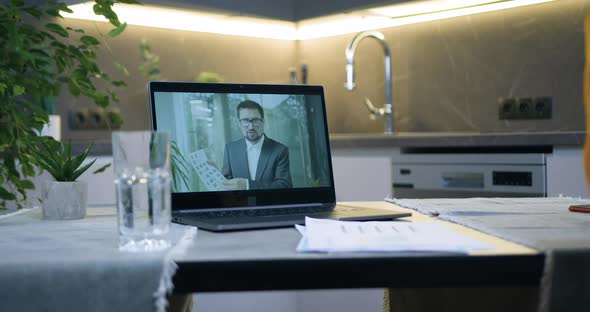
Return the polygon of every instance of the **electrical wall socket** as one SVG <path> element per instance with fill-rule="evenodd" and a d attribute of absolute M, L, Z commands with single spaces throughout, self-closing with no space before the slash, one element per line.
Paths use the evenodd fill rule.
<path fill-rule="evenodd" d="M 114 107 L 110 107 L 106 110 L 100 107 L 96 107 L 86 108 L 83 107 L 79 108 L 73 108 L 68 111 L 68 125 L 71 130 L 103 130 L 116 129 L 120 128 L 120 122 L 116 122 L 113 116 L 120 116 L 120 112 L 118 108 Z"/>
<path fill-rule="evenodd" d="M 73 109 L 69 109 L 68 112 L 68 125 L 69 129 L 74 130 L 79 130 L 86 129 L 87 127 L 88 113 L 88 109 L 86 108 L 77 108 Z"/>
<path fill-rule="evenodd" d="M 549 96 L 542 96 L 540 97 L 525 97 L 501 98 L 498 100 L 499 106 L 499 119 L 514 120 L 541 119 L 552 119 L 553 98 Z"/>

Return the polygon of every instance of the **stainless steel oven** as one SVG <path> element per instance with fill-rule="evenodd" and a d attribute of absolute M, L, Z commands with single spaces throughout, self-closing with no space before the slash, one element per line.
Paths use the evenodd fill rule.
<path fill-rule="evenodd" d="M 453 198 L 476 197 L 545 197 L 547 192 L 546 181 L 546 158 L 543 152 L 516 153 L 510 152 L 494 153 L 480 152 L 456 153 L 446 150 L 442 152 L 402 151 L 392 156 L 393 186 L 393 196 L 397 198 Z"/>

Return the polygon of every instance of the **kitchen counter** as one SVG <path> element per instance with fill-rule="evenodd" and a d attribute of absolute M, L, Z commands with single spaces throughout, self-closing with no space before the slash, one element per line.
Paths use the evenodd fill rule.
<path fill-rule="evenodd" d="M 582 146 L 585 138 L 585 132 L 579 131 L 557 132 L 525 132 L 503 133 L 459 132 L 399 132 L 391 135 L 378 133 L 350 134 L 337 133 L 330 134 L 331 148 L 376 148 L 399 147 L 488 147 L 525 146 L 555 146 L 559 145 L 572 146 Z"/>
<path fill-rule="evenodd" d="M 504 133 L 458 132 L 400 132 L 390 135 L 379 133 L 330 133 L 331 148 L 377 148 L 400 147 L 459 147 L 530 146 L 554 146 L 558 145 L 571 146 L 582 146 L 585 138 L 585 131 L 576 131 L 556 132 L 526 132 Z M 112 155 L 111 142 L 95 142 L 91 155 Z M 73 153 L 80 153 L 87 147 L 88 143 L 73 143 Z"/>

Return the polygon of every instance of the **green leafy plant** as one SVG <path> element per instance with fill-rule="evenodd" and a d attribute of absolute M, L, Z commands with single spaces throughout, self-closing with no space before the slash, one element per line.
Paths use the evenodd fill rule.
<path fill-rule="evenodd" d="M 321 180 L 319 179 L 314 179 L 316 180 L 312 180 L 309 184 L 310 187 L 320 187 L 321 185 Z"/>
<path fill-rule="evenodd" d="M 151 48 L 147 42 L 147 41 L 144 37 L 140 43 L 140 52 L 142 59 L 143 63 L 138 68 L 141 73 L 149 80 L 158 80 L 160 75 L 159 62 L 159 56 L 152 53 Z"/>
<path fill-rule="evenodd" d="M 216 73 L 212 72 L 207 72 L 205 71 L 198 74 L 193 80 L 193 81 L 198 82 L 217 83 L 224 82 L 224 80 L 222 76 Z"/>
<path fill-rule="evenodd" d="M 173 178 L 172 181 L 172 188 L 175 192 L 180 190 L 181 183 L 189 190 L 189 178 L 185 172 L 190 172 L 190 166 L 188 162 L 181 152 L 175 140 L 171 140 L 171 173 Z"/>
<path fill-rule="evenodd" d="M 52 175 L 56 181 L 65 182 L 74 181 L 94 164 L 96 159 L 83 165 L 84 161 L 92 150 L 93 144 L 89 145 L 83 153 L 72 158 L 72 152 L 71 143 L 64 143 L 51 140 L 48 140 L 41 143 L 41 147 L 38 151 L 39 160 L 38 161 L 40 167 Z M 94 174 L 102 172 L 108 168 L 111 164 L 110 163 L 101 167 L 93 172 Z"/>
<path fill-rule="evenodd" d="M 49 97 L 58 97 L 64 85 L 69 93 L 76 97 L 83 95 L 99 106 L 105 108 L 112 102 L 118 102 L 118 96 L 111 88 L 127 86 L 124 81 L 113 79 L 98 66 L 97 55 L 103 39 L 88 35 L 84 29 L 76 29 L 60 25 L 61 12 L 73 12 L 65 3 L 51 0 L 29 4 L 22 0 L 9 0 L 0 3 L 0 207 L 4 206 L 6 200 L 17 200 L 18 208 L 22 207 L 21 202 L 26 202 L 26 191 L 35 187 L 30 178 L 36 175 L 35 166 L 39 165 L 36 149 L 43 139 L 38 134 L 48 121 L 47 111 L 38 103 Z M 138 0 L 96 0 L 93 9 L 95 14 L 105 17 L 114 28 L 105 37 L 116 37 L 124 31 L 127 24 L 121 23 L 112 6 L 118 3 L 137 4 Z M 115 63 L 123 73 L 127 72 L 123 65 Z"/>

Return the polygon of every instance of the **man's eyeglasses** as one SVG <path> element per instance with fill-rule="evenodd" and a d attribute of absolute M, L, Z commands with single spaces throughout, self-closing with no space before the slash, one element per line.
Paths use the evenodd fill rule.
<path fill-rule="evenodd" d="M 251 124 L 255 127 L 259 127 L 262 123 L 262 119 L 256 118 L 253 119 L 240 119 L 239 122 L 242 127 L 248 127 L 250 123 Z"/>

